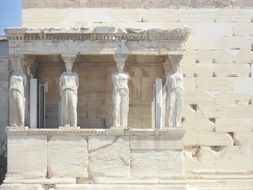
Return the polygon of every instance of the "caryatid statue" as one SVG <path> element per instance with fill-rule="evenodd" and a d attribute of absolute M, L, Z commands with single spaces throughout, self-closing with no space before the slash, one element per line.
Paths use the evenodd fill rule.
<path fill-rule="evenodd" d="M 113 127 L 127 128 L 128 126 L 128 122 L 129 102 L 129 93 L 128 82 L 130 78 L 129 74 L 126 72 L 124 72 L 124 68 L 125 64 L 127 58 L 128 50 L 124 44 L 122 42 L 114 55 L 114 58 L 116 62 L 117 69 L 118 71 L 112 74 L 113 90 L 112 99 L 113 97 Z"/>
<path fill-rule="evenodd" d="M 166 77 L 166 81 L 165 85 L 167 93 L 166 100 L 167 98 L 166 113 L 166 122 L 165 126 L 168 127 L 181 127 L 181 120 L 182 116 L 181 116 L 183 101 L 184 93 L 183 76 L 181 72 L 179 63 L 172 63 L 172 68 L 170 72 L 168 73 Z"/>
<path fill-rule="evenodd" d="M 11 74 L 10 78 L 9 97 L 10 117 L 10 126 L 19 127 L 24 127 L 25 125 L 25 88 L 27 84 L 27 78 L 25 74 L 22 70 L 22 64 L 23 58 L 21 57 L 14 57 L 14 56 L 10 58 L 10 60 L 12 64 L 13 71 Z"/>
<path fill-rule="evenodd" d="M 72 71 L 73 63 L 75 58 L 73 57 L 67 56 L 63 56 L 63 61 L 64 59 L 66 71 L 61 74 L 59 84 L 60 88 L 61 104 L 61 122 L 62 126 L 67 127 L 77 127 L 77 106 L 78 96 L 79 78 L 77 73 L 73 72 Z"/>

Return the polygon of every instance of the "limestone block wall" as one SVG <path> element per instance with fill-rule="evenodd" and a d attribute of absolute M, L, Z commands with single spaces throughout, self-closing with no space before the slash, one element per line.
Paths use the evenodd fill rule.
<path fill-rule="evenodd" d="M 60 4 L 55 1 L 48 2 L 41 0 L 36 2 L 24 0 L 23 18 L 22 25 L 26 27 L 53 28 L 77 27 L 114 26 L 128 28 L 174 28 L 188 25 L 191 29 L 191 33 L 185 48 L 185 55 L 181 63 L 185 79 L 185 85 L 186 91 L 183 112 L 183 126 L 187 131 L 184 139 L 185 149 L 185 171 L 190 174 L 194 173 L 221 174 L 229 173 L 248 174 L 253 174 L 253 107 L 252 103 L 253 91 L 253 80 L 252 76 L 253 60 L 253 16 L 252 1 L 248 0 L 240 1 L 200 1 L 173 1 L 137 1 L 133 2 L 125 1 L 121 5 L 115 1 L 70 1 Z M 141 89 L 150 94 L 150 85 Z"/>
<path fill-rule="evenodd" d="M 87 189 L 88 184 L 96 186 L 91 189 L 115 189 L 114 185 L 131 189 L 135 187 L 140 190 L 139 184 L 143 184 L 147 188 L 151 183 L 154 189 L 158 189 L 162 186 L 172 190 L 177 179 L 176 189 L 183 190 L 186 183 L 183 178 L 182 151 L 182 138 L 184 133 L 184 129 L 175 129 L 167 132 L 156 130 L 128 130 L 96 129 L 69 130 L 59 129 L 49 129 L 45 130 L 35 129 L 8 129 L 8 172 L 4 184 L 1 189 L 25 189 L 36 185 L 41 187 L 36 189 L 50 190 L 66 188 L 73 189 Z M 108 188 L 104 187 L 105 184 L 112 185 Z M 103 186 L 100 188 L 95 187 L 99 184 Z M 17 160 L 17 156 L 21 158 L 26 158 Z"/>

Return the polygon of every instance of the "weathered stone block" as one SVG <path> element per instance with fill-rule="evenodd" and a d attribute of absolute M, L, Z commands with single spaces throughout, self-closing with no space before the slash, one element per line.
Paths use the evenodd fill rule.
<path fill-rule="evenodd" d="M 168 177 L 182 175 L 182 151 L 180 150 L 132 150 L 131 153 L 131 176 L 136 177 L 142 178 L 151 177 L 165 178 Z"/>
<path fill-rule="evenodd" d="M 141 15 L 138 10 L 134 9 L 110 9 L 110 11 L 107 9 L 85 8 L 75 9 L 54 9 L 46 8 L 44 9 L 23 9 L 22 14 L 22 26 L 26 25 L 31 26 L 35 23 L 40 23 L 40 25 L 46 24 L 53 27 L 53 24 L 56 24 L 56 26 L 67 26 L 71 28 L 76 27 L 76 25 L 81 23 L 86 24 L 94 23 L 98 22 L 103 23 L 115 22 L 113 23 L 120 22 L 136 22 L 141 21 Z M 49 20 L 51 22 L 45 22 L 45 20 Z M 95 15 L 92 13 L 96 12 Z"/>
<path fill-rule="evenodd" d="M 183 128 L 184 128 L 188 131 L 201 132 L 212 132 L 215 127 L 215 124 L 206 118 L 198 116 L 198 113 L 192 114 L 194 115 L 188 116 L 184 115 L 186 113 L 183 113 L 183 115 L 184 120 L 182 124 Z"/>
<path fill-rule="evenodd" d="M 231 80 L 227 78 L 219 77 L 220 78 L 216 77 L 208 78 L 209 77 L 205 78 L 198 78 L 196 79 L 197 83 L 197 86 L 198 90 L 215 91 L 231 91 L 233 88 L 233 80 Z"/>
<path fill-rule="evenodd" d="M 236 24 L 234 27 L 234 34 L 240 36 L 248 36 L 253 35 L 253 24 L 251 23 L 239 23 L 240 24 Z"/>
<path fill-rule="evenodd" d="M 250 65 L 248 64 L 239 64 L 241 65 L 235 64 L 217 64 L 214 69 L 213 71 L 217 77 L 248 77 L 250 73 Z"/>
<path fill-rule="evenodd" d="M 26 184 L 4 184 L 2 185 L 1 185 L 0 189 L 3 190 L 45 190 L 45 186 L 44 188 L 42 185 Z"/>
<path fill-rule="evenodd" d="M 250 23 L 250 20 L 251 16 L 247 10 L 246 11 L 242 9 L 228 9 L 226 10 L 220 10 L 216 11 L 215 16 L 215 21 L 218 22 L 241 22 Z"/>
<path fill-rule="evenodd" d="M 251 132 L 253 129 L 253 120 L 251 119 L 227 119 L 217 118 L 216 121 L 216 131 L 219 132 Z"/>
<path fill-rule="evenodd" d="M 119 182 L 117 181 L 119 180 L 115 181 L 112 180 L 112 184 L 86 184 L 66 185 L 56 185 L 56 190 L 81 190 L 85 189 L 92 190 L 119 190 L 117 189 L 124 190 L 169 190 L 185 190 L 186 188 L 184 183 L 182 182 L 176 185 L 169 181 L 167 183 L 165 182 L 162 184 L 155 184 L 149 180 L 148 181 L 151 184 L 133 184 L 137 182 L 134 180 L 130 181 L 132 180 L 127 181 L 127 184 L 114 184 Z M 146 181 L 142 181 L 139 183 L 146 183 L 147 181 L 147 179 Z"/>
<path fill-rule="evenodd" d="M 198 50 L 196 52 L 196 60 L 198 63 L 205 64 L 212 63 L 213 55 L 213 50 L 209 50 L 202 49 Z"/>
<path fill-rule="evenodd" d="M 106 137 L 89 137 L 88 143 L 89 151 L 89 175 L 91 178 L 98 177 L 104 177 L 102 176 L 111 177 L 128 177 L 130 173 L 130 156 L 129 141 L 129 137 L 113 137 L 108 136 Z"/>
<path fill-rule="evenodd" d="M 244 64 L 249 64 L 253 62 L 253 52 L 250 50 L 237 50 L 235 53 L 234 57 L 234 61 L 235 63 Z"/>
<path fill-rule="evenodd" d="M 212 77 L 214 68 L 216 66 L 213 64 L 206 64 L 200 63 L 202 64 L 196 64 L 192 65 L 194 66 L 194 72 L 193 76 L 198 77 Z"/>
<path fill-rule="evenodd" d="M 186 132 L 183 139 L 183 143 L 185 147 L 192 146 L 198 145 L 197 144 L 197 133 L 195 131 L 190 130 L 186 131 Z"/>
<path fill-rule="evenodd" d="M 233 91 L 236 95 L 240 96 L 239 95 L 243 96 L 244 95 L 250 95 L 248 94 L 252 95 L 253 90 L 253 86 L 251 85 L 253 81 L 253 77 L 234 77 L 232 78 L 228 78 L 233 84 Z M 247 109 L 246 107 L 245 109 Z"/>
<path fill-rule="evenodd" d="M 196 105 L 201 104 L 208 105 L 212 105 L 214 104 L 214 100 L 215 98 L 206 92 L 204 91 L 200 91 L 196 90 L 198 91 L 186 91 L 185 94 L 184 101 L 185 107 L 187 103 L 189 105 L 194 104 Z"/>
<path fill-rule="evenodd" d="M 76 136 L 54 136 L 49 140 L 48 145 L 48 173 L 49 177 L 67 177 L 84 178 L 88 177 L 88 157 L 87 142 L 85 138 L 84 137 Z"/>
<path fill-rule="evenodd" d="M 228 133 L 216 132 L 209 133 L 211 132 L 207 133 L 199 133 L 197 136 L 197 145 L 204 146 L 232 146 L 233 144 L 233 139 Z"/>
<path fill-rule="evenodd" d="M 179 11 L 179 21 L 182 22 L 213 22 L 214 20 L 215 11 L 211 10 L 206 11 L 208 10 L 197 9 L 193 10 L 187 9 L 183 10 L 185 9 Z"/>
<path fill-rule="evenodd" d="M 184 86 L 186 91 L 192 91 L 196 90 L 197 84 L 196 78 L 194 77 L 190 78 L 184 78 Z"/>
<path fill-rule="evenodd" d="M 9 135 L 8 138 L 8 172 L 8 176 L 20 177 L 29 178 L 42 178 L 46 177 L 47 169 L 47 136 L 41 135 L 35 135 L 37 136 L 29 135 L 24 135 L 26 136 L 20 135 Z"/>
<path fill-rule="evenodd" d="M 191 29 L 191 34 L 188 39 L 184 47 L 188 50 L 214 50 L 219 49 L 221 48 L 217 47 L 216 41 L 217 41 L 225 36 L 233 36 L 233 24 L 231 23 L 220 23 L 209 22 L 205 23 L 187 23 Z"/>
<path fill-rule="evenodd" d="M 252 117 L 253 110 L 253 106 L 249 105 L 243 105 L 235 107 L 234 112 L 234 118 L 239 119 L 251 119 Z"/>
<path fill-rule="evenodd" d="M 217 153 L 216 164 L 216 172 L 225 173 L 252 173 L 253 167 L 253 161 L 252 163 L 253 157 L 253 147 L 251 146 L 228 146 L 230 147 L 226 147 L 221 151 Z"/>
<path fill-rule="evenodd" d="M 219 50 L 213 50 L 212 53 L 212 62 L 215 63 L 233 63 L 233 51 L 231 50 L 217 49 Z M 225 34 L 224 35 L 225 37 Z"/>
<path fill-rule="evenodd" d="M 230 37 L 223 37 L 216 41 L 217 48 L 226 49 L 243 50 L 247 50 L 251 49 L 251 39 L 248 37 L 241 37 L 237 36 L 234 36 Z"/>
<path fill-rule="evenodd" d="M 170 149 L 171 150 L 182 149 L 183 147 L 181 140 L 173 140 L 169 137 L 165 136 L 131 136 L 130 139 L 130 149 L 133 150 L 166 150 Z"/>
<path fill-rule="evenodd" d="M 142 19 L 145 22 L 178 22 L 178 15 L 179 11 L 178 10 L 160 9 L 143 9 L 143 11 L 141 11 Z M 160 14 L 165 15 L 161 18 L 157 13 L 159 10 Z"/>
<path fill-rule="evenodd" d="M 252 145 L 253 145 L 253 132 L 251 131 L 249 132 L 235 132 L 234 135 L 235 144 L 239 146 Z"/>
<path fill-rule="evenodd" d="M 234 108 L 233 106 L 221 105 L 204 105 L 199 104 L 198 107 L 199 111 L 207 118 L 233 118 L 234 116 Z"/>
<path fill-rule="evenodd" d="M 216 155 L 214 151 L 209 147 L 202 146 L 200 147 L 195 147 L 184 150 L 184 171 L 188 173 L 214 173 L 215 171 L 215 165 Z"/>
<path fill-rule="evenodd" d="M 197 50 L 186 49 L 182 58 L 181 63 L 182 64 L 181 67 L 183 68 L 181 68 L 183 72 L 186 71 L 188 71 L 183 69 L 184 67 L 195 63 L 196 58 L 196 54 Z"/>

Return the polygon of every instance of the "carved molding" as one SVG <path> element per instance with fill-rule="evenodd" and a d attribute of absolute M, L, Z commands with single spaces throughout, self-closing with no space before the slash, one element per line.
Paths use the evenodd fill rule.
<path fill-rule="evenodd" d="M 163 129 L 159 130 L 149 129 L 75 129 L 71 128 L 63 129 L 62 128 L 58 129 L 32 129 L 24 128 L 6 127 L 6 132 L 8 136 L 13 135 L 60 135 L 81 136 L 166 136 L 172 139 L 173 140 L 179 140 L 183 138 L 185 131 L 185 129 L 181 128 L 170 128 L 165 130 Z"/>
<path fill-rule="evenodd" d="M 151 29 L 147 30 L 127 29 L 117 29 L 119 30 L 114 29 L 114 32 L 106 33 L 97 33 L 96 29 L 69 29 L 71 30 L 63 29 L 43 29 L 45 30 L 37 29 L 28 29 L 24 28 L 14 29 L 7 29 L 5 30 L 8 41 L 15 41 L 38 40 L 51 40 L 58 41 L 63 40 L 82 41 L 89 40 L 93 41 L 97 40 L 108 41 L 118 41 L 125 40 L 130 41 L 161 40 L 170 40 L 174 41 L 181 40 L 186 41 L 188 37 L 189 33 L 189 28 L 186 27 L 181 29 L 180 28 L 172 30 Z"/>
<path fill-rule="evenodd" d="M 24 65 L 24 55 L 10 55 L 9 58 L 11 65 L 11 71 L 14 71 L 15 70 L 14 67 L 17 67 L 21 70 L 19 71 L 24 71 L 22 70 L 22 66 Z"/>
<path fill-rule="evenodd" d="M 49 0 L 51 1 L 39 0 L 34 1 L 28 0 L 23 0 L 23 8 L 27 9 L 34 8 L 78 8 L 85 7 L 89 8 L 94 7 L 107 7 L 109 8 L 113 7 L 126 8 L 215 8 L 234 7 L 234 4 L 239 4 L 237 3 L 243 0 L 185 0 L 157 0 L 153 1 L 147 0 L 137 0 L 133 1 L 129 0 L 120 1 L 114 0 L 72 0 Z M 249 0 L 247 3 L 242 3 L 243 7 L 247 5 L 253 7 Z"/>
<path fill-rule="evenodd" d="M 76 55 L 61 55 L 62 58 L 65 63 L 72 62 L 70 63 L 74 63 L 75 59 L 76 59 Z"/>
<path fill-rule="evenodd" d="M 183 56 L 183 54 L 179 53 L 181 54 L 169 54 L 168 57 L 172 65 L 180 65 L 180 61 L 182 60 Z"/>

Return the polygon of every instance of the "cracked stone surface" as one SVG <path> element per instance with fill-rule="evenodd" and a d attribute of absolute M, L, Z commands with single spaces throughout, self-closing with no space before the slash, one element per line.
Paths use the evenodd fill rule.
<path fill-rule="evenodd" d="M 18 136 L 9 136 L 8 139 L 8 173 L 7 175 L 11 177 L 35 178 L 43 178 L 46 176 L 47 164 L 47 137 L 43 135 L 20 136 L 16 135 Z"/>
<path fill-rule="evenodd" d="M 91 178 L 94 177 L 100 177 L 104 176 L 111 177 L 125 177 L 129 176 L 130 166 L 130 154 L 129 141 L 129 137 L 112 137 L 108 136 L 110 137 L 89 137 L 88 143 L 89 149 L 89 174 Z"/>
<path fill-rule="evenodd" d="M 164 150 L 132 150 L 131 153 L 131 176 L 144 178 L 142 177 L 156 177 L 163 178 L 170 177 L 174 175 L 178 175 L 182 174 L 182 161 L 181 163 L 182 156 L 182 152 L 180 151 Z"/>
<path fill-rule="evenodd" d="M 49 177 L 72 177 L 81 178 L 88 177 L 87 164 L 88 166 L 88 159 L 87 142 L 85 138 L 77 136 L 73 137 L 69 136 L 54 136 L 49 140 L 48 145 L 48 173 Z"/>
<path fill-rule="evenodd" d="M 1 186 L 1 189 L 6 190 L 4 189 L 9 190 L 45 190 L 45 188 L 41 185 L 27 184 L 29 185 L 25 184 L 19 184 L 13 185 L 9 184 L 5 184 Z"/>

